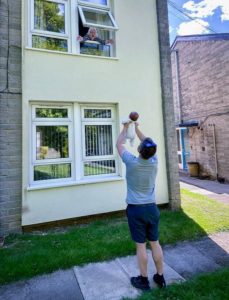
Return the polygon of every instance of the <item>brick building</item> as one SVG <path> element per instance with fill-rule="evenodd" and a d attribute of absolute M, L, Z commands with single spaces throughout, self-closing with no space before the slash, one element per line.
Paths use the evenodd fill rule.
<path fill-rule="evenodd" d="M 229 79 L 229 33 L 223 33 L 221 34 L 198 35 L 188 36 L 177 36 L 171 48 L 171 56 L 175 115 L 178 143 L 178 156 L 180 169 L 187 170 L 187 162 L 198 162 L 200 166 L 200 176 L 229 181 Z"/>
<path fill-rule="evenodd" d="M 116 211 L 125 209 L 125 184 L 124 169 L 115 149 L 115 140 L 120 129 L 121 117 L 136 109 L 144 118 L 141 123 L 143 130 L 157 141 L 160 166 L 156 191 L 159 204 L 169 204 L 172 209 L 180 208 L 180 200 L 178 174 L 175 138 L 174 121 L 169 40 L 168 35 L 167 1 L 146 0 L 143 5 L 139 1 L 105 0 L 38 0 L 22 1 L 2 0 L 0 4 L 0 187 L 0 236 L 12 232 L 20 232 L 24 227 L 74 219 L 80 217 Z M 90 26 L 95 26 L 104 38 L 113 38 L 114 44 L 101 46 L 97 44 L 80 45 L 77 35 L 84 35 Z M 147 37 L 143 48 L 135 38 L 136 32 L 144 32 Z M 127 34 L 130 38 L 127 44 Z"/>

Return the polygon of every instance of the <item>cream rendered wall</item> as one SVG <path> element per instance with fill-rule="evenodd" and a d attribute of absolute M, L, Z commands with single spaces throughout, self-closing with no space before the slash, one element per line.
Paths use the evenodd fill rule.
<path fill-rule="evenodd" d="M 29 141 L 31 141 L 30 130 L 30 102 L 35 101 L 41 102 L 94 103 L 109 103 L 117 105 L 117 123 L 121 124 L 121 118 L 128 115 L 131 110 L 139 111 L 141 128 L 145 135 L 150 136 L 158 143 L 159 172 L 156 184 L 156 196 L 158 204 L 168 203 L 168 194 L 163 133 L 163 123 L 160 78 L 160 67 L 156 12 L 156 0 L 146 0 L 142 1 L 124 0 L 114 0 L 114 13 L 119 29 L 116 36 L 117 59 L 89 57 L 80 55 L 57 53 L 26 48 L 27 24 L 26 6 L 23 8 L 24 14 L 24 38 L 22 82 L 23 90 L 23 200 L 24 212 L 22 218 L 22 225 L 26 225 L 113 211 L 125 208 L 126 183 L 123 177 L 115 178 L 111 181 L 73 185 L 53 188 L 33 190 L 29 189 L 29 164 L 30 152 Z M 125 175 L 125 168 L 123 164 L 122 169 Z"/>

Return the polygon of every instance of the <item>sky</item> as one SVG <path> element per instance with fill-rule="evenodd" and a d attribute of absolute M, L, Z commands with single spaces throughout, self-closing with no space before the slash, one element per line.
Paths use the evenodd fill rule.
<path fill-rule="evenodd" d="M 169 23 L 170 39 L 171 44 L 177 35 L 207 34 L 222 33 L 229 32 L 229 0 L 168 0 Z M 186 14 L 187 16 L 183 15 Z"/>

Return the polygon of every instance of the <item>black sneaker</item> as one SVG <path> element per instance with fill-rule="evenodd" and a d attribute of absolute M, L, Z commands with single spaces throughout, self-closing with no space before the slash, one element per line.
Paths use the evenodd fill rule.
<path fill-rule="evenodd" d="M 135 288 L 140 289 L 146 291 L 146 290 L 150 290 L 149 281 L 147 277 L 144 277 L 140 275 L 141 276 L 135 277 L 131 277 L 131 283 Z"/>
<path fill-rule="evenodd" d="M 166 287 L 166 283 L 163 275 L 155 274 L 153 277 L 154 282 L 161 288 L 165 288 Z"/>

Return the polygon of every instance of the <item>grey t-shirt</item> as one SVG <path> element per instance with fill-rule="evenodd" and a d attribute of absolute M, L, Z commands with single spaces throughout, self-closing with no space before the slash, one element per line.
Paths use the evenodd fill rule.
<path fill-rule="evenodd" d="M 143 159 L 140 157 L 136 157 L 127 151 L 124 151 L 122 155 L 122 159 L 126 166 L 127 195 L 126 200 L 127 204 L 141 204 L 154 203 L 156 202 L 155 197 L 155 182 L 157 173 L 158 163 L 157 156 L 155 155 L 151 158 L 147 160 Z"/>

